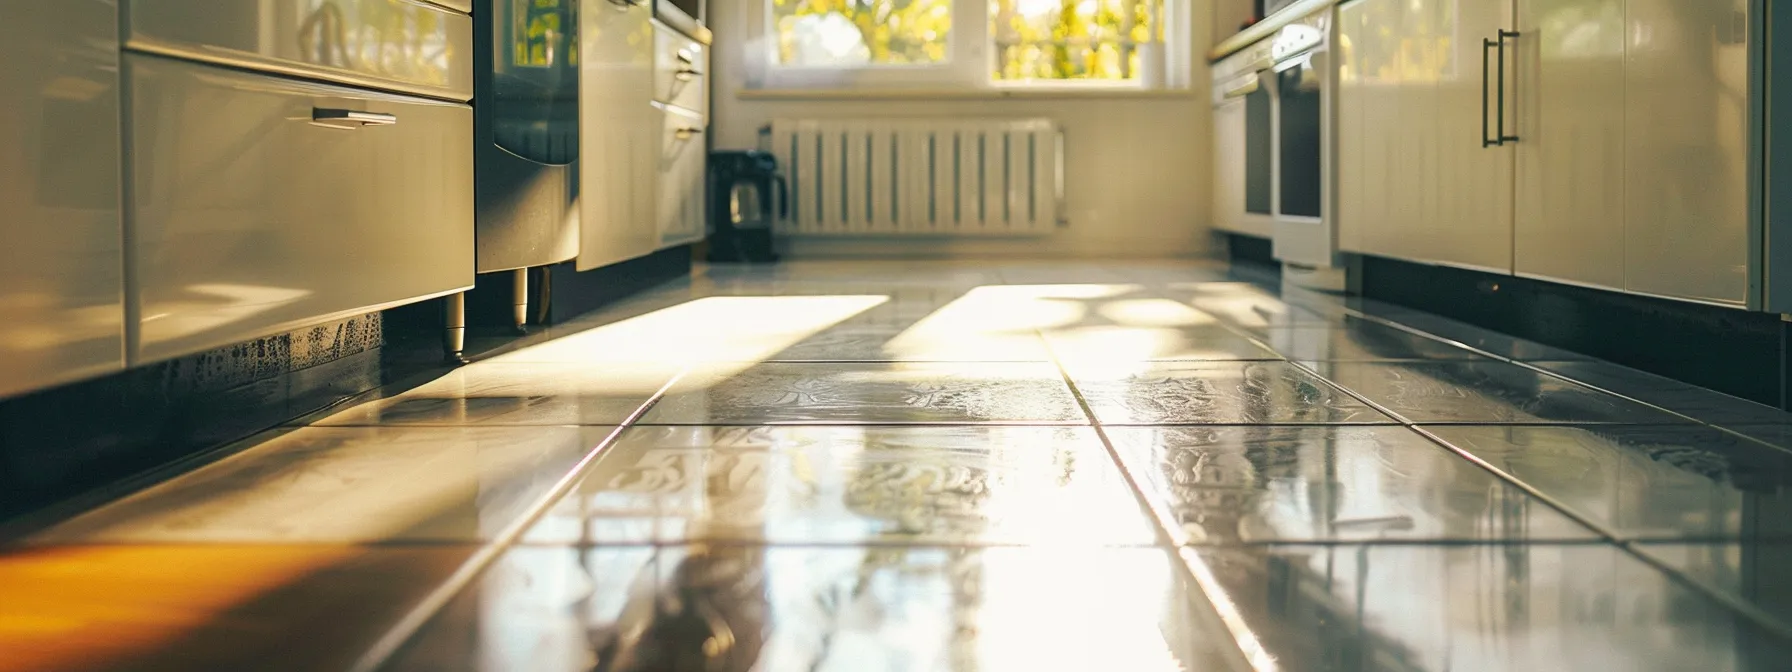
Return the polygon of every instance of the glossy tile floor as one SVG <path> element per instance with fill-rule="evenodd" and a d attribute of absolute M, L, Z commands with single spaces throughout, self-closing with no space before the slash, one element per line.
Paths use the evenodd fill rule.
<path fill-rule="evenodd" d="M 48 529 L 0 555 L 0 670 L 140 669 L 756 671 L 1109 670 L 1792 670 L 1792 415 L 1399 307 L 1292 290 L 1211 263 L 810 263 L 713 269 L 425 380 L 409 381 L 247 442 L 227 456 Z"/>

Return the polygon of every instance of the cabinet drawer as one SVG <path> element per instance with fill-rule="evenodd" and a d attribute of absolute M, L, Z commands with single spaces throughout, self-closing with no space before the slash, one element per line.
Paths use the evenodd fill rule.
<path fill-rule="evenodd" d="M 134 53 L 124 60 L 130 88 L 127 219 L 131 275 L 126 294 L 137 329 L 132 350 L 138 363 L 170 358 L 310 324 L 467 288 L 473 279 L 472 113 L 463 105 L 245 73 Z"/>
<path fill-rule="evenodd" d="M 665 153 L 660 160 L 657 184 L 657 218 L 661 247 L 690 243 L 702 238 L 706 229 L 706 184 L 707 144 L 702 134 L 706 131 L 706 119 L 670 107 L 662 112 Z"/>
<path fill-rule="evenodd" d="M 664 26 L 655 25 L 655 100 L 662 103 L 707 114 L 709 54 L 708 48 L 700 43 Z"/>
<path fill-rule="evenodd" d="M 472 20 L 468 15 L 419 0 L 262 0 L 258 2 L 207 0 L 129 0 L 127 46 L 131 49 L 226 65 L 460 100 L 472 99 Z"/>

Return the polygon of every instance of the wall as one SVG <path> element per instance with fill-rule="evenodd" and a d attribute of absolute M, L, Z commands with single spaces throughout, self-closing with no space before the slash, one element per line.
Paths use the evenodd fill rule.
<path fill-rule="evenodd" d="M 712 131 L 717 149 L 756 148 L 759 128 L 779 117 L 892 117 L 1047 116 L 1059 121 L 1066 134 L 1066 198 L 1070 225 L 1047 238 L 999 240 L 943 240 L 793 241 L 794 256 L 940 256 L 944 255 L 1098 257 L 1188 256 L 1206 253 L 1216 245 L 1210 233 L 1209 203 L 1211 150 L 1206 53 L 1212 32 L 1209 0 L 1167 0 L 1194 3 L 1191 50 L 1193 91 L 1184 95 L 1105 97 L 1083 95 L 1016 99 L 954 99 L 917 97 L 913 99 L 744 100 L 737 96 L 746 80 L 747 11 L 760 11 L 762 0 L 710 0 L 709 24 L 715 34 L 712 56 Z"/>

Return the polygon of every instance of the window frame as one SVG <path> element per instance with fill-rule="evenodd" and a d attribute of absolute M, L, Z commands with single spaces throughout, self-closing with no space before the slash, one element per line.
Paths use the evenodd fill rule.
<path fill-rule="evenodd" d="M 1153 56 L 1161 61 L 1155 83 L 1142 76 L 1126 80 L 1077 79 L 1002 80 L 994 76 L 996 53 L 990 22 L 990 0 L 951 0 L 952 24 L 947 37 L 947 62 L 936 64 L 875 64 L 859 67 L 782 65 L 778 63 L 778 45 L 772 0 L 745 0 L 748 32 L 746 62 L 751 70 L 747 89 L 932 89 L 1001 91 L 1024 90 L 1051 90 L 1105 92 L 1136 92 L 1187 88 L 1193 55 L 1190 51 L 1192 0 L 1159 0 L 1160 40 Z"/>

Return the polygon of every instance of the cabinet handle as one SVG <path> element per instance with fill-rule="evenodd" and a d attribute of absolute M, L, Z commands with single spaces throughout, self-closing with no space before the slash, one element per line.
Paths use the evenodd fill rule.
<path fill-rule="evenodd" d="M 1498 42 L 1498 55 L 1499 59 L 1498 70 L 1499 78 L 1497 86 L 1498 88 L 1497 131 L 1499 135 L 1498 144 L 1503 145 L 1509 142 L 1514 143 L 1519 141 L 1519 136 L 1506 134 L 1505 114 L 1506 106 L 1506 75 L 1505 71 L 1506 55 L 1506 42 L 1508 38 L 1516 38 L 1520 36 L 1520 32 L 1500 30 Z"/>
<path fill-rule="evenodd" d="M 686 127 L 675 130 L 674 135 L 677 140 L 687 140 L 697 135 L 702 133 L 702 129 Z"/>
<path fill-rule="evenodd" d="M 1483 39 L 1483 58 L 1481 95 L 1482 111 L 1481 140 L 1483 148 L 1493 147 L 1500 144 L 1497 138 L 1491 138 L 1490 113 L 1490 95 L 1489 91 L 1490 81 L 1490 54 L 1496 47 L 1498 43 L 1491 39 Z"/>
<path fill-rule="evenodd" d="M 688 82 L 701 75 L 701 72 L 690 68 L 681 68 L 673 74 L 674 79 L 681 82 Z"/>
<path fill-rule="evenodd" d="M 393 114 L 330 108 L 314 108 L 312 118 L 314 124 L 331 128 L 352 129 L 373 126 L 386 126 L 395 125 L 399 119 Z"/>

